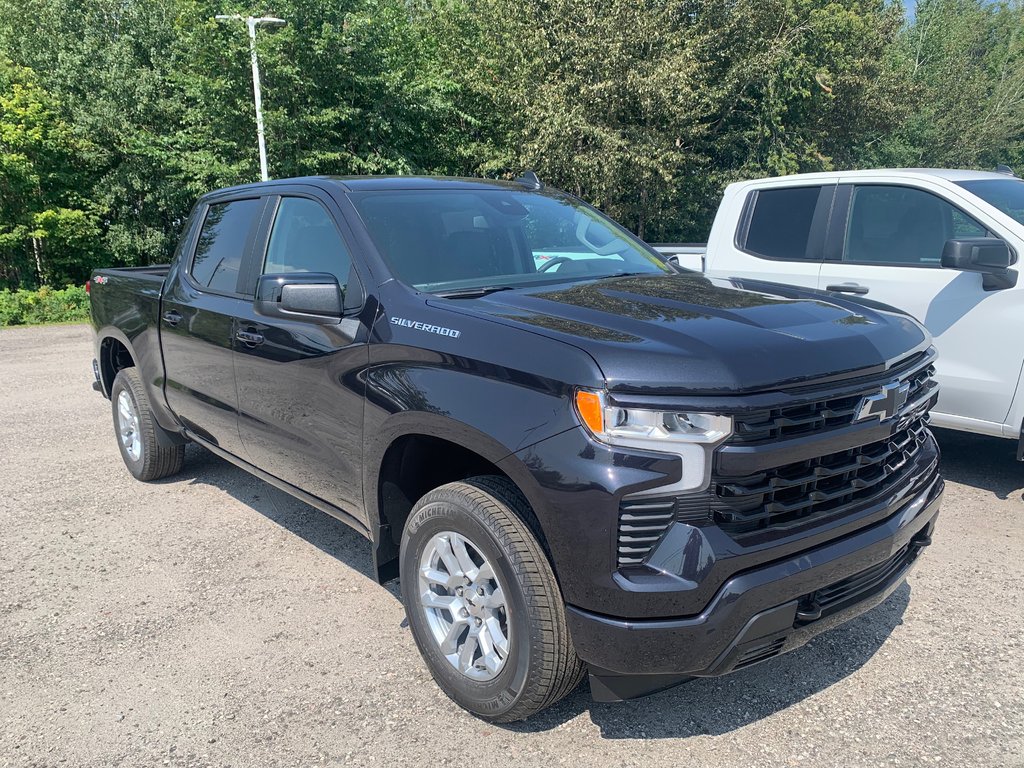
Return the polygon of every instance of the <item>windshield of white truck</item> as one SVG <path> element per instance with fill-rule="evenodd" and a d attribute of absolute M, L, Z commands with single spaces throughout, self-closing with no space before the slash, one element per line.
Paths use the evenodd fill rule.
<path fill-rule="evenodd" d="M 997 179 L 959 182 L 959 186 L 966 189 L 1013 218 L 1019 223 L 1024 224 L 1024 179 Z"/>
<path fill-rule="evenodd" d="M 351 198 L 377 248 L 401 281 L 427 292 L 470 295 L 460 289 L 496 290 L 570 280 L 591 279 L 628 274 L 670 274 L 674 271 L 644 243 L 601 214 L 565 195 L 500 189 L 388 190 L 351 193 Z"/>

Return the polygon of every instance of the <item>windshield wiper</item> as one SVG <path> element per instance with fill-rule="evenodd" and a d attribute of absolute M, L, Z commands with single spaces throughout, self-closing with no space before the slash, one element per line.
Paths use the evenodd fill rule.
<path fill-rule="evenodd" d="M 637 276 L 642 276 L 646 275 L 653 276 L 659 274 L 655 272 L 639 271 L 633 272 L 623 272 L 601 276 L 595 279 L 604 280 L 614 278 Z"/>
<path fill-rule="evenodd" d="M 452 299 L 457 298 L 475 298 L 485 296 L 499 291 L 512 290 L 512 286 L 483 286 L 479 287 L 466 288 L 435 292 L 434 295 L 439 297 Z"/>

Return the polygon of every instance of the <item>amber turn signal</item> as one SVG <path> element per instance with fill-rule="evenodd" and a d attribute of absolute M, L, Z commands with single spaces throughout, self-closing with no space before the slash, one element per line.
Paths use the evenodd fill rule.
<path fill-rule="evenodd" d="M 603 403 L 601 397 L 598 393 L 584 390 L 577 390 L 575 399 L 576 409 L 581 419 L 593 434 L 599 435 L 604 432 Z"/>

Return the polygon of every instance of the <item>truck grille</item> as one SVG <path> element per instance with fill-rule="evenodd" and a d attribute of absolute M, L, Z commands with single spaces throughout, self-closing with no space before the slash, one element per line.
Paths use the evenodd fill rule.
<path fill-rule="evenodd" d="M 831 386 L 826 390 L 810 386 L 772 395 L 783 404 L 757 411 L 734 412 L 734 433 L 716 453 L 710 488 L 694 494 L 658 497 L 626 497 L 620 502 L 617 535 L 617 566 L 642 566 L 674 522 L 702 525 L 714 524 L 741 544 L 765 534 L 778 535 L 848 516 L 913 491 L 931 481 L 937 471 L 938 455 L 927 429 L 928 411 L 938 394 L 931 352 L 918 354 L 884 374 Z M 877 394 L 880 388 L 897 380 L 909 384 L 905 405 L 891 422 L 860 425 L 853 420 L 864 397 Z M 813 455 L 813 444 L 820 436 L 823 454 L 795 462 L 792 454 Z M 789 456 L 776 466 L 771 458 L 776 450 Z M 872 440 L 864 445 L 849 445 L 860 440 Z M 894 431 L 880 440 L 886 428 Z"/>
<path fill-rule="evenodd" d="M 843 515 L 882 499 L 910 481 L 930 479 L 931 471 L 920 471 L 918 461 L 928 440 L 926 417 L 921 416 L 886 439 L 807 460 L 784 465 L 743 477 L 716 476 L 714 490 L 719 504 L 714 505 L 716 523 L 729 534 L 738 537 L 767 529 L 778 530 L 804 525 L 815 520 Z M 936 463 L 937 457 L 931 455 L 931 463 Z"/>
<path fill-rule="evenodd" d="M 852 392 L 809 402 L 741 414 L 734 417 L 735 433 L 730 440 L 731 444 L 755 445 L 849 426 L 862 397 L 878 392 L 878 383 L 874 382 Z M 934 366 L 928 365 L 900 379 L 910 383 L 907 401 L 912 403 L 920 399 L 937 386 L 933 379 Z"/>

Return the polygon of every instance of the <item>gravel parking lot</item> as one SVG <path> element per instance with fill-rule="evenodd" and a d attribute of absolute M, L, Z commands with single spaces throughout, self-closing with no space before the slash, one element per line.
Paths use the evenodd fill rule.
<path fill-rule="evenodd" d="M 934 542 L 905 586 L 876 610 L 780 659 L 721 679 L 696 681 L 644 700 L 618 705 L 593 704 L 585 685 L 560 705 L 529 722 L 509 727 L 490 726 L 460 711 L 441 694 L 418 657 L 394 586 L 373 583 L 368 543 L 347 527 L 200 449 L 190 446 L 183 475 L 151 486 L 135 482 L 124 468 L 115 445 L 108 403 L 90 389 L 91 332 L 84 326 L 0 330 L 0 752 L 0 765 L 473 765 L 706 765 L 727 766 L 1024 765 L 1024 500 L 1024 467 L 1014 462 L 1012 442 L 941 434 L 947 497 Z"/>

